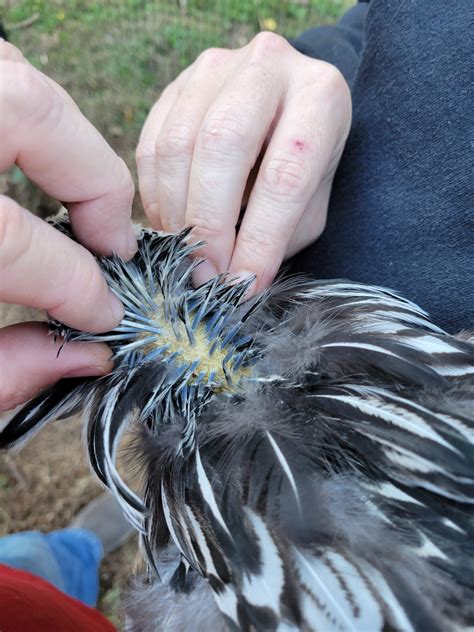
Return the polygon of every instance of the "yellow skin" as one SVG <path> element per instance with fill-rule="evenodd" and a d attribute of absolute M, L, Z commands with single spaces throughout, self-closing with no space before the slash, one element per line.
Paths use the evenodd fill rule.
<path fill-rule="evenodd" d="M 199 359 L 199 364 L 192 375 L 197 378 L 203 371 L 208 379 L 214 373 L 213 381 L 215 390 L 235 389 L 243 379 L 250 375 L 249 367 L 240 367 L 234 371 L 231 362 L 227 373 L 232 373 L 232 387 L 227 381 L 223 368 L 224 360 L 228 352 L 227 346 L 222 349 L 219 344 L 210 355 L 211 342 L 208 338 L 204 324 L 200 324 L 194 332 L 194 344 L 189 340 L 184 323 L 180 321 L 175 322 L 173 326 L 164 316 L 164 302 L 162 296 L 156 296 L 155 301 L 158 312 L 163 312 L 163 319 L 159 318 L 157 313 L 151 316 L 162 333 L 155 342 L 151 343 L 145 350 L 149 350 L 165 345 L 169 345 L 168 349 L 162 353 L 165 358 L 178 353 L 178 363 L 184 365 Z M 144 337 L 150 334 L 144 333 L 140 337 Z"/>

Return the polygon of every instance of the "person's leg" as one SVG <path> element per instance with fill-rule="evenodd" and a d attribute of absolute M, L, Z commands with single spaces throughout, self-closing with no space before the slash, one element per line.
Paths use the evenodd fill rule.
<path fill-rule="evenodd" d="M 46 580 L 68 595 L 77 599 L 90 606 L 94 606 L 97 601 L 99 589 L 98 569 L 102 558 L 102 544 L 99 538 L 91 531 L 76 529 L 67 529 L 44 534 L 37 531 L 22 532 L 0 537 L 0 563 L 15 568 L 27 571 Z"/>
<path fill-rule="evenodd" d="M 30 531 L 12 534 L 0 538 L 0 563 L 11 567 L 28 571 L 48 581 L 67 594 L 91 606 L 96 604 L 99 591 L 99 566 L 103 556 L 115 550 L 129 539 L 134 530 L 125 518 L 118 503 L 110 493 L 104 493 L 85 506 L 75 517 L 68 528 L 44 534 L 38 531 Z"/>

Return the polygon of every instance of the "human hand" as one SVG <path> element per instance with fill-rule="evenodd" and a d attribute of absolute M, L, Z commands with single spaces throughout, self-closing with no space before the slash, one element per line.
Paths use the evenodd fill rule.
<path fill-rule="evenodd" d="M 165 90 L 150 112 L 143 129 L 137 151 L 137 161 L 140 191 L 146 213 L 153 227 L 171 232 L 194 225 L 194 236 L 207 242 L 198 254 L 208 259 L 195 270 L 195 283 L 201 284 L 220 271 L 243 277 L 256 272 L 257 278 L 251 294 L 271 284 L 283 260 L 313 242 L 323 232 L 333 178 L 351 124 L 351 100 L 349 88 L 339 71 L 330 64 L 305 57 L 279 36 L 261 32 L 246 46 L 238 50 L 212 49 L 206 51 Z M 243 201 L 249 200 L 237 234 L 236 228 Z"/>
<path fill-rule="evenodd" d="M 15 164 L 45 192 L 67 205 L 75 235 L 89 249 L 102 254 L 118 253 L 128 260 L 136 250 L 136 239 L 130 223 L 131 206 L 134 192 L 132 178 L 126 166 L 84 116 L 62 88 L 28 63 L 17 48 L 0 39 L 0 172 Z M 47 310 L 51 316 L 69 326 L 94 332 L 108 331 L 119 323 L 123 314 L 123 306 L 108 288 L 97 264 L 88 250 L 60 233 L 3 194 L 0 198 L 0 301 Z M 27 400 L 43 387 L 65 376 L 101 375 L 111 370 L 110 349 L 102 344 L 69 343 L 56 358 L 61 341 L 54 342 L 45 324 L 23 323 L 0 329 L 0 410 L 9 409 Z"/>

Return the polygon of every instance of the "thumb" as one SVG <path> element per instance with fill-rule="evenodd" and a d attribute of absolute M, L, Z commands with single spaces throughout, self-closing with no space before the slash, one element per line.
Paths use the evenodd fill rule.
<path fill-rule="evenodd" d="M 0 410 L 7 410 L 27 401 L 39 391 L 65 377 L 96 376 L 104 375 L 112 369 L 111 350 L 105 344 L 72 342 L 62 346 L 64 341 L 49 335 L 47 325 L 42 323 L 22 323 L 0 329 Z"/>

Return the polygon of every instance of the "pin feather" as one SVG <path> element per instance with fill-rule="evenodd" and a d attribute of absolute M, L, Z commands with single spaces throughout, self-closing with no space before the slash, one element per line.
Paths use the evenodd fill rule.
<path fill-rule="evenodd" d="M 389 290 L 343 281 L 292 281 L 281 283 L 259 297 L 243 303 L 248 283 L 234 283 L 221 276 L 195 289 L 191 283 L 193 245 L 188 244 L 188 232 L 170 236 L 143 229 L 135 258 L 127 264 L 117 257 L 97 258 L 109 285 L 126 307 L 122 324 L 107 334 L 89 334 L 51 323 L 53 333 L 68 340 L 105 341 L 113 350 L 116 368 L 104 378 L 66 378 L 24 406 L 0 433 L 0 446 L 8 448 L 21 443 L 48 422 L 83 410 L 91 465 L 102 482 L 114 493 L 128 518 L 141 533 L 153 577 L 137 585 L 128 607 L 129 629 L 180 631 L 258 630 L 327 632 L 458 631 L 474 626 L 474 345 L 472 335 L 451 336 L 431 322 L 423 310 Z M 143 499 L 126 485 L 116 468 L 117 448 L 127 427 L 136 428 L 137 446 L 131 456 L 143 465 L 145 486 Z M 72 236 L 64 218 L 56 226 Z"/>

